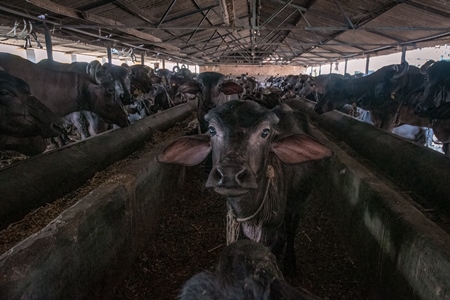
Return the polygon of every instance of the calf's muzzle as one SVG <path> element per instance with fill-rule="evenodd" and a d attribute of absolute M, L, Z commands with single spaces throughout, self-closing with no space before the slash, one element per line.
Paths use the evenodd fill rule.
<path fill-rule="evenodd" d="M 256 179 L 252 172 L 246 167 L 241 165 L 225 165 L 219 164 L 214 168 L 212 169 L 208 178 L 206 186 L 208 187 L 230 189 L 255 189 L 258 187 L 257 184 Z"/>

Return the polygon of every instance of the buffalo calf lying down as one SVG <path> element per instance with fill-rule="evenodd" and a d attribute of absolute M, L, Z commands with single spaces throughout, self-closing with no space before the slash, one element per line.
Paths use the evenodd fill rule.
<path fill-rule="evenodd" d="M 220 257 L 216 271 L 213 273 L 206 271 L 197 274 L 188 280 L 183 287 L 180 296 L 181 300 L 211 300 L 232 299 L 237 300 L 244 299 L 246 300 L 283 299 L 287 300 L 320 299 L 305 290 L 299 290 L 293 287 L 284 281 L 281 271 L 278 269 L 275 257 L 268 248 L 258 243 L 248 240 L 241 240 L 232 244 L 225 248 Z"/>
<path fill-rule="evenodd" d="M 252 101 L 233 100 L 211 110 L 204 116 L 208 124 L 208 133 L 182 137 L 167 147 L 158 157 L 159 162 L 178 164 L 188 166 L 199 164 L 212 152 L 212 169 L 205 185 L 214 189 L 218 193 L 226 197 L 228 211 L 227 220 L 227 245 L 239 239 L 249 239 L 269 247 L 276 256 L 280 257 L 286 241 L 286 251 L 284 257 L 284 270 L 286 275 L 292 276 L 296 273 L 294 243 L 295 232 L 300 219 L 301 207 L 311 192 L 319 166 L 316 161 L 331 156 L 333 151 L 309 136 L 309 123 L 304 113 L 283 110 L 280 106 L 271 111 Z"/>

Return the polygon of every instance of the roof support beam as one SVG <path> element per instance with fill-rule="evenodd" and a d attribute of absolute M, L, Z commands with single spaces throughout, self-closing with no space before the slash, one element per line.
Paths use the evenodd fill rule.
<path fill-rule="evenodd" d="M 382 5 L 373 10 L 377 13 L 371 14 L 359 20 L 358 24 L 353 27 L 355 30 L 360 28 L 372 20 L 400 4 L 400 3 L 395 1 Z M 348 30 L 339 30 L 339 31 L 331 35 L 322 41 L 321 40 L 321 44 L 325 44 L 333 40 L 336 40 L 336 38 L 347 31 Z M 306 49 L 306 52 L 311 52 L 313 51 L 315 47 L 311 47 L 308 49 Z"/>
<path fill-rule="evenodd" d="M 80 10 L 81 11 L 87 11 L 89 10 L 98 8 L 111 3 L 115 2 L 117 0 L 104 0 L 100 1 L 96 1 L 92 3 L 85 5 L 76 7 L 76 9 Z"/>
<path fill-rule="evenodd" d="M 114 20 L 96 15 L 83 12 L 77 10 L 69 7 L 63 6 L 48 0 L 25 0 L 34 5 L 39 7 L 53 12 L 59 14 L 63 15 L 77 19 L 87 20 L 98 24 L 107 25 L 125 25 Z M 161 39 L 149 34 L 139 31 L 135 29 L 127 28 L 118 28 L 118 30 L 142 39 L 149 42 L 157 42 L 161 43 L 163 41 Z M 160 44 L 159 46 L 168 50 L 177 51 L 180 49 L 168 44 Z"/>
<path fill-rule="evenodd" d="M 200 8 L 198 5 L 196 10 L 190 12 L 177 16 L 170 18 L 169 18 L 164 22 L 167 23 L 184 18 L 188 16 L 190 16 L 197 13 L 202 12 L 206 10 L 209 10 L 214 8 L 218 6 L 216 5 L 211 5 L 206 7 Z M 173 28 L 171 29 L 175 29 L 177 28 Z"/>
<path fill-rule="evenodd" d="M 236 18 L 234 4 L 234 0 L 220 0 L 220 2 L 222 10 L 222 15 L 224 22 L 227 26 L 234 27 Z"/>
<path fill-rule="evenodd" d="M 163 23 L 170 11 L 172 9 L 176 2 L 176 0 L 172 0 L 171 4 L 169 6 L 160 20 L 156 27 L 159 28 L 162 23 Z"/>
<path fill-rule="evenodd" d="M 207 17 L 207 16 L 210 11 L 209 9 L 204 15 L 201 21 L 199 23 L 199 27 L 202 24 Z M 193 37 L 197 32 L 198 30 L 196 29 L 190 36 L 187 41 L 186 44 L 188 44 Z"/>
<path fill-rule="evenodd" d="M 96 29 L 100 28 L 109 29 L 142 29 L 165 30 L 215 30 L 219 29 L 228 30 L 247 30 L 252 29 L 248 26 L 242 26 L 233 28 L 219 25 L 189 26 L 166 26 L 162 25 L 158 29 L 153 26 L 139 25 L 125 25 L 115 21 L 116 24 L 112 25 L 95 22 L 100 25 L 90 25 L 82 24 L 78 25 L 66 24 L 62 25 L 57 23 L 57 28 L 63 28 Z M 302 26 L 286 25 L 281 28 L 272 26 L 266 26 L 263 28 L 256 28 L 257 30 L 264 31 L 308 31 L 312 32 L 317 31 L 345 31 L 351 29 L 349 26 Z M 354 29 L 360 31 L 448 31 L 450 27 L 398 27 L 394 26 L 372 27 L 365 27 Z M 170 21 L 166 20 L 164 24 L 168 23 Z M 34 0 L 26 0 L 29 1 L 36 1 Z"/>
<path fill-rule="evenodd" d="M 329 14 L 323 13 L 325 12 L 319 11 L 314 10 L 307 8 L 311 6 L 306 5 L 305 7 L 293 4 L 290 4 L 288 5 L 300 11 L 304 12 L 308 11 L 308 14 L 313 14 L 325 19 L 335 22 L 343 24 L 346 24 L 334 16 Z M 271 1 L 279 3 L 281 4 L 285 4 L 286 2 L 283 0 L 273 0 Z"/>
<path fill-rule="evenodd" d="M 422 4 L 409 1 L 406 1 L 405 4 L 413 7 L 418 8 L 427 12 L 435 14 L 446 18 L 450 18 L 450 14 L 446 12 L 430 7 Z"/>
<path fill-rule="evenodd" d="M 269 23 L 279 14 L 293 1 L 291 0 L 287 1 L 289 2 L 283 3 L 285 4 L 281 7 L 265 21 L 260 27 L 261 28 L 263 28 Z"/>
<path fill-rule="evenodd" d="M 115 3 L 117 5 L 121 8 L 127 11 L 137 17 L 143 20 L 152 26 L 158 23 L 158 21 L 152 16 L 136 6 L 133 1 L 129 0 L 116 0 Z"/>
<path fill-rule="evenodd" d="M 338 0 L 334 0 L 339 9 L 346 19 L 350 27 L 350 28 L 354 28 L 354 24 L 353 23 L 350 19 L 346 14 L 343 9 Z"/>
<path fill-rule="evenodd" d="M 369 32 L 379 36 L 393 40 L 397 42 L 403 42 L 405 41 L 396 37 L 394 37 L 391 35 L 373 30 L 367 30 L 367 32 Z"/>
<path fill-rule="evenodd" d="M 214 32 L 205 44 L 203 48 L 201 49 L 204 50 L 205 50 L 206 47 L 210 42 L 214 36 L 216 33 L 217 35 L 218 30 L 215 30 Z"/>

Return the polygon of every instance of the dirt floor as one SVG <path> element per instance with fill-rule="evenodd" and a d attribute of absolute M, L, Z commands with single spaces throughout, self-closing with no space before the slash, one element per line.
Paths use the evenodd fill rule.
<path fill-rule="evenodd" d="M 115 300 L 132 299 L 176 299 L 180 289 L 186 280 L 202 270 L 213 270 L 220 252 L 225 246 L 225 200 L 204 187 L 207 175 L 201 166 L 188 168 L 185 187 L 187 191 L 166 212 L 159 229 L 153 240 L 134 265 L 132 272 L 124 282 L 116 287 Z M 335 228 L 333 219 L 325 213 L 323 203 L 313 203 L 306 209 L 302 224 L 297 231 L 296 246 L 298 265 L 298 276 L 290 281 L 292 285 L 306 289 L 325 299 L 378 299 L 369 293 L 369 289 L 361 279 L 365 276 L 358 271 L 357 263 L 349 254 L 349 247 L 334 230 Z"/>

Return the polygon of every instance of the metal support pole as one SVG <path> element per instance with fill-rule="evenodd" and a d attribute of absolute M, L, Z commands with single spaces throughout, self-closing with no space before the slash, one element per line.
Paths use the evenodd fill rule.
<path fill-rule="evenodd" d="M 402 46 L 402 49 L 401 62 L 402 63 L 406 62 L 406 54 L 407 46 Z"/>
<path fill-rule="evenodd" d="M 333 63 L 331 61 L 330 63 L 330 70 L 329 72 L 331 75 L 332 71 L 332 67 Z"/>
<path fill-rule="evenodd" d="M 106 49 L 107 53 L 108 63 L 111 64 L 112 64 L 112 57 L 111 46 L 112 45 L 108 44 Z"/>
<path fill-rule="evenodd" d="M 162 59 L 162 69 L 165 69 L 165 61 L 166 60 Z"/>
<path fill-rule="evenodd" d="M 144 65 L 145 53 L 146 52 L 141 52 L 141 65 Z"/>
<path fill-rule="evenodd" d="M 45 34 L 45 40 L 47 55 L 48 60 L 53 61 L 52 48 L 52 43 L 50 30 L 47 27 L 44 32 Z"/>
<path fill-rule="evenodd" d="M 319 65 L 319 75 L 321 75 L 321 65 Z"/>
<path fill-rule="evenodd" d="M 370 54 L 367 54 L 366 57 L 366 64 L 365 73 L 367 76 L 369 69 L 369 64 L 370 58 Z"/>
<path fill-rule="evenodd" d="M 344 76 L 347 72 L 348 58 L 345 58 L 344 72 Z"/>

